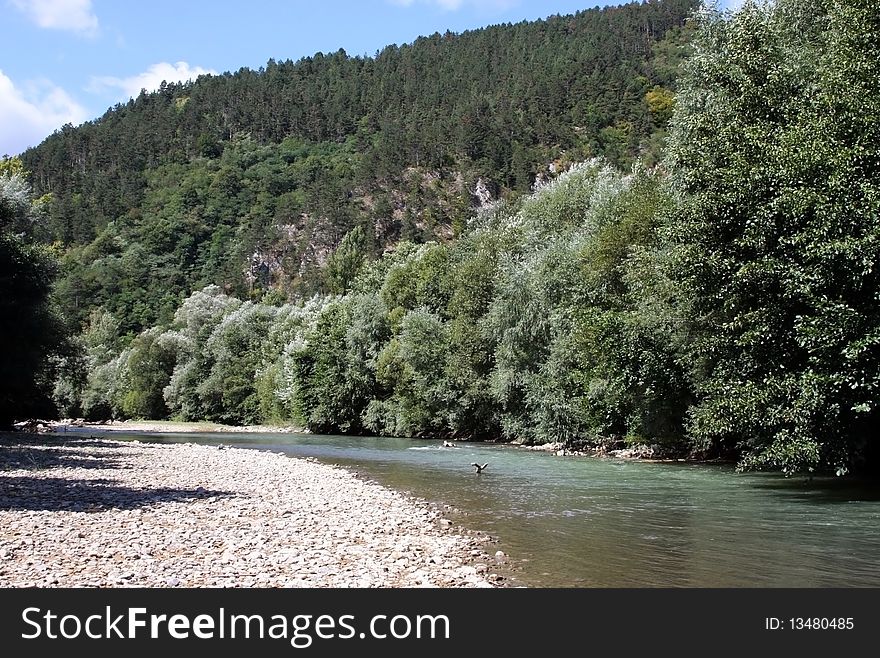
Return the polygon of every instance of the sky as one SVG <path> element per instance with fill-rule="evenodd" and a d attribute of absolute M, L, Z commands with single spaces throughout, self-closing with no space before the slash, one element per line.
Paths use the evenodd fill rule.
<path fill-rule="evenodd" d="M 281 61 L 344 48 L 349 55 L 373 55 L 387 45 L 408 43 L 420 36 L 448 30 L 458 32 L 494 24 L 536 19 L 619 2 L 595 0 L 66 0 L 0 0 L 0 155 L 15 155 L 38 143 L 68 122 L 75 125 L 102 115 L 110 107 L 138 95 L 141 89 L 155 90 L 162 81 L 181 82 L 205 73 L 233 72 L 243 67 L 258 69 L 271 58 Z M 738 4 L 742 0 L 722 0 L 722 5 Z"/>

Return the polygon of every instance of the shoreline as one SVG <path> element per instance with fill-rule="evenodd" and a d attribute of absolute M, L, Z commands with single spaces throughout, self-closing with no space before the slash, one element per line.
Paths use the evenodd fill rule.
<path fill-rule="evenodd" d="M 341 468 L 271 452 L 190 444 L 157 444 L 78 436 L 0 433 L 0 587 L 491 587 L 503 580 L 484 547 L 491 537 L 482 533 L 464 534 L 429 504 L 361 478 Z"/>
<path fill-rule="evenodd" d="M 275 433 L 312 434 L 309 430 L 292 426 L 278 425 L 261 425 L 233 426 L 209 422 L 189 421 L 149 421 L 151 420 L 92 422 L 68 419 L 60 421 L 41 421 L 42 428 L 37 431 L 64 434 L 70 427 L 78 430 L 92 429 L 98 432 L 162 433 Z M 705 459 L 689 457 L 665 457 L 655 456 L 653 449 L 644 443 L 623 448 L 613 449 L 598 448 L 591 450 L 579 450 L 568 448 L 561 442 L 533 445 L 512 442 L 486 442 L 496 445 L 547 453 L 559 457 L 581 457 L 673 465 L 691 464 L 729 466 L 737 464 L 735 460 L 725 459 Z M 422 440 L 443 440 L 438 438 Z"/>
<path fill-rule="evenodd" d="M 40 431 L 64 433 L 70 428 L 79 429 L 93 429 L 98 431 L 121 432 L 193 433 L 227 432 L 234 433 L 250 432 L 259 433 L 286 433 L 309 434 L 307 429 L 283 425 L 256 425 L 236 426 L 210 422 L 186 421 L 159 421 L 137 420 L 94 422 L 67 419 L 60 421 L 47 421 L 43 423 L 44 428 Z"/>

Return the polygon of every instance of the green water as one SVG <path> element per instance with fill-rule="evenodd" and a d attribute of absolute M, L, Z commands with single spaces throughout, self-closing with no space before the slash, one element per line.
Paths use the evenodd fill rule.
<path fill-rule="evenodd" d="M 451 517 L 470 529 L 485 531 L 499 541 L 491 550 L 502 550 L 510 556 L 514 581 L 527 586 L 622 587 L 671 586 L 704 587 L 829 587 L 880 586 L 880 489 L 848 481 L 789 479 L 767 474 L 737 474 L 729 467 L 656 464 L 551 455 L 509 446 L 467 444 L 445 449 L 439 441 L 309 435 L 224 433 L 220 434 L 139 434 L 138 440 L 232 445 L 271 450 L 345 466 L 377 482 L 460 511 Z M 475 475 L 471 462 L 490 463 L 484 473 Z"/>

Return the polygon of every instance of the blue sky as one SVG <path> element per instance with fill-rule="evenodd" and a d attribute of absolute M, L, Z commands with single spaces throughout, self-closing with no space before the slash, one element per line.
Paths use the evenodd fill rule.
<path fill-rule="evenodd" d="M 620 3 L 597 0 L 127 0 L 0 0 L 0 154 L 16 154 L 37 143 L 66 123 L 78 124 L 103 114 L 107 108 L 138 93 L 141 88 L 156 89 L 162 80 L 182 81 L 204 74 L 262 67 L 269 58 L 295 60 L 318 51 L 329 52 L 344 48 L 350 55 L 373 55 L 386 44 L 410 42 L 419 36 L 449 30 L 458 32 L 487 25 L 570 13 L 599 5 Z"/>

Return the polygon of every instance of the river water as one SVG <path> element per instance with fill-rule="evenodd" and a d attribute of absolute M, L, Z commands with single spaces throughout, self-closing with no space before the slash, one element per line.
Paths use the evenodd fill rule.
<path fill-rule="evenodd" d="M 773 474 L 738 474 L 730 467 L 684 464 L 660 464 L 580 457 L 562 457 L 511 446 L 460 443 L 454 448 L 443 447 L 442 442 L 383 438 L 258 433 L 144 434 L 129 435 L 142 441 L 220 444 L 270 450 L 344 466 L 385 485 L 457 511 L 448 516 L 469 529 L 485 531 L 499 541 L 489 551 L 501 550 L 509 556 L 513 583 L 534 587 L 831 587 L 880 586 L 880 490 L 876 486 L 837 479 L 784 478 Z M 489 463 L 483 474 L 476 474 L 471 462 Z"/>

